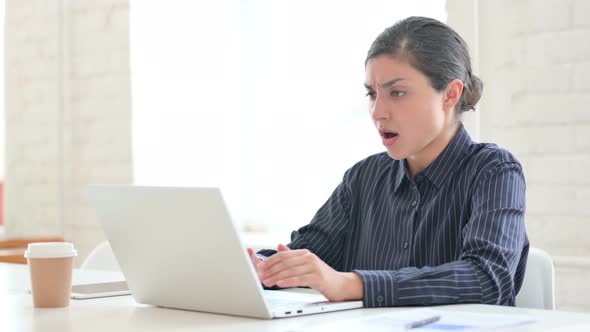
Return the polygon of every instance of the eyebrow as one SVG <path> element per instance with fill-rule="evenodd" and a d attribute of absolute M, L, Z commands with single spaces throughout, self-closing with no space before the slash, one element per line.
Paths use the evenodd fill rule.
<path fill-rule="evenodd" d="M 385 83 L 381 84 L 381 88 L 387 88 L 392 86 L 399 81 L 405 80 L 405 78 L 395 78 Z M 372 90 L 373 89 L 370 84 L 364 83 L 365 88 L 368 90 Z"/>

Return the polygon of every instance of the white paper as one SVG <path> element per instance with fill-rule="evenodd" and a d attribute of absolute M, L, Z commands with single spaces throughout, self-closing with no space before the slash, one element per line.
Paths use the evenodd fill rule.
<path fill-rule="evenodd" d="M 390 313 L 344 320 L 311 326 L 300 327 L 304 331 L 389 331 L 406 331 L 409 323 L 422 320 L 435 316 L 440 316 L 440 320 L 424 326 L 412 329 L 410 331 L 475 331 L 492 330 L 505 327 L 537 323 L 538 320 L 530 316 L 524 315 L 474 313 L 470 312 L 446 311 L 426 308 L 424 309 L 417 309 L 397 311 Z M 291 331 L 296 331 L 299 329 L 291 329 Z"/>

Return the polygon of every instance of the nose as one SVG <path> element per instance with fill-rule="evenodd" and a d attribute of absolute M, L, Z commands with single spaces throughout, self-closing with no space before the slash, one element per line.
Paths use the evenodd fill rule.
<path fill-rule="evenodd" d="M 370 108 L 371 116 L 373 121 L 384 120 L 390 119 L 389 118 L 389 113 L 383 99 L 377 95 L 374 101 L 373 100 L 370 106 Z"/>

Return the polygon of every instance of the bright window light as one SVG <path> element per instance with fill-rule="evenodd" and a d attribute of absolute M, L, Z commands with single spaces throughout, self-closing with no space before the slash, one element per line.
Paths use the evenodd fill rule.
<path fill-rule="evenodd" d="M 282 232 L 308 223 L 338 184 L 346 170 L 356 162 L 372 154 L 385 151 L 370 121 L 364 87 L 364 60 L 370 44 L 382 30 L 402 18 L 413 15 L 427 16 L 446 21 L 445 0 L 415 1 L 378 0 L 362 1 L 267 1 L 209 1 L 153 0 L 131 2 L 131 42 L 134 172 L 136 184 L 176 186 L 220 186 L 237 225 Z"/>

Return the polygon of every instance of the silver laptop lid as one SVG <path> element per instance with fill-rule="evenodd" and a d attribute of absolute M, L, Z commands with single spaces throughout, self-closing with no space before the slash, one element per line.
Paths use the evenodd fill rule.
<path fill-rule="evenodd" d="M 262 318 L 271 318 L 271 314 L 265 304 L 262 293 L 262 288 L 225 206 L 221 193 L 218 188 L 187 188 L 118 186 L 89 186 L 90 197 L 96 208 L 97 214 L 136 302 L 166 307 Z"/>

